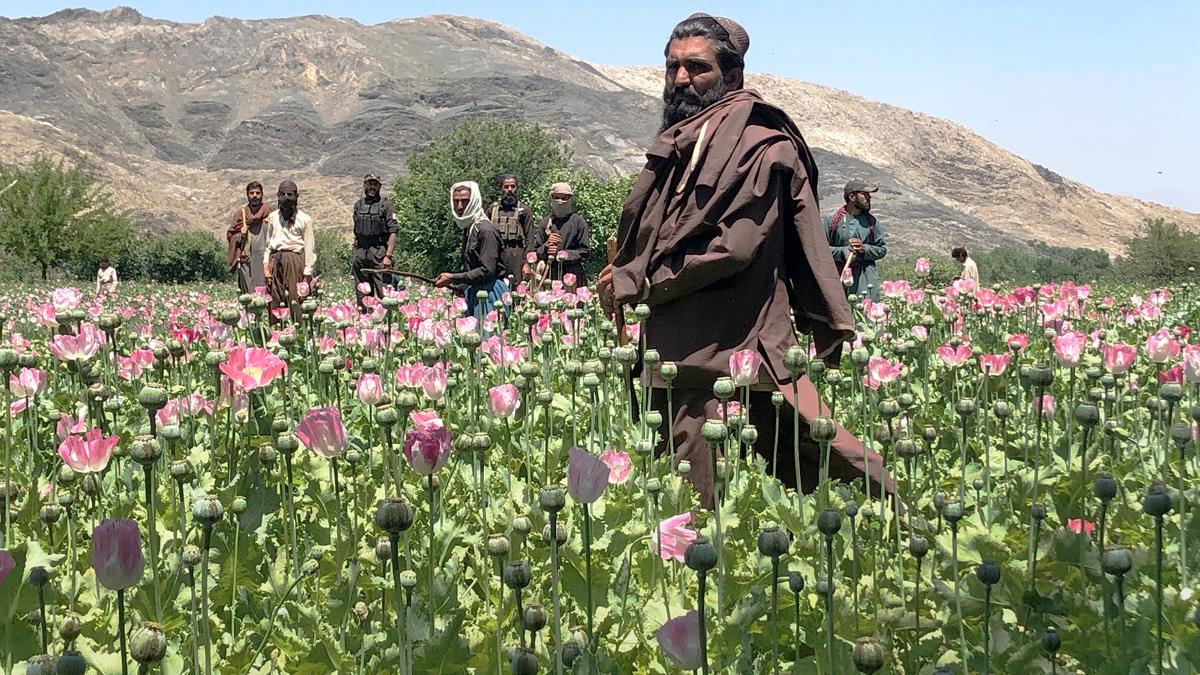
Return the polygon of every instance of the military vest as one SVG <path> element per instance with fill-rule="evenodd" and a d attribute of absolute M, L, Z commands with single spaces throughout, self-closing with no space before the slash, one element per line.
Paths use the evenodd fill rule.
<path fill-rule="evenodd" d="M 526 207 L 520 204 L 512 211 L 501 212 L 499 203 L 493 203 L 489 220 L 496 225 L 501 237 L 506 243 L 515 242 L 524 244 L 525 237 L 520 220 L 521 216 L 526 212 Z"/>
<path fill-rule="evenodd" d="M 387 235 L 387 219 L 384 207 L 385 200 L 381 198 L 373 203 L 369 203 L 364 199 L 360 199 L 356 204 L 354 214 L 354 234 L 357 240 L 373 240 L 384 239 Z"/>

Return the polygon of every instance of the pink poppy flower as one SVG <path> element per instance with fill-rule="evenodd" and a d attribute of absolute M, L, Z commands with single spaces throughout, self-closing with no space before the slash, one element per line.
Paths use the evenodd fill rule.
<path fill-rule="evenodd" d="M 1061 366 L 1072 368 L 1077 366 L 1081 357 L 1087 338 L 1084 334 L 1077 331 L 1070 331 L 1054 337 L 1053 342 L 1056 356 Z"/>
<path fill-rule="evenodd" d="M 16 564 L 14 559 L 10 552 L 0 548 L 0 584 L 1 586 L 9 573 L 14 569 Z"/>
<path fill-rule="evenodd" d="M 1007 354 L 998 354 L 996 355 L 985 355 L 980 357 L 980 366 L 984 373 L 993 376 L 1002 376 L 1006 370 L 1011 360 L 1011 356 Z"/>
<path fill-rule="evenodd" d="M 1039 413 L 1048 418 L 1052 418 L 1056 410 L 1056 401 L 1054 396 L 1046 394 L 1039 399 L 1033 400 L 1033 409 L 1035 413 Z"/>
<path fill-rule="evenodd" d="M 917 258 L 915 262 L 914 269 L 915 274 L 919 276 L 927 276 L 930 272 L 930 260 L 927 258 L 921 257 L 923 258 Z"/>
<path fill-rule="evenodd" d="M 916 341 L 923 343 L 927 341 L 928 337 L 928 331 L 926 327 L 922 325 L 914 325 L 910 330 L 911 334 Z"/>
<path fill-rule="evenodd" d="M 1160 384 L 1173 383 L 1184 384 L 1184 376 L 1182 366 L 1177 365 L 1158 374 L 1158 380 Z"/>
<path fill-rule="evenodd" d="M 757 383 L 759 370 L 762 363 L 762 357 L 754 350 L 745 349 L 737 351 L 730 355 L 728 360 L 729 370 L 735 387 L 746 387 Z"/>
<path fill-rule="evenodd" d="M 587 504 L 595 502 L 608 486 L 611 469 L 598 457 L 581 448 L 573 447 L 569 449 L 568 478 L 568 492 L 577 502 Z"/>
<path fill-rule="evenodd" d="M 56 434 L 60 442 L 72 435 L 82 435 L 87 431 L 86 420 L 86 413 L 82 414 L 77 418 L 66 413 L 61 413 L 59 420 L 56 425 Z"/>
<path fill-rule="evenodd" d="M 1122 374 L 1128 371 L 1132 366 L 1136 358 L 1136 350 L 1133 346 L 1121 343 L 1115 343 L 1104 346 L 1102 353 L 1105 366 L 1111 374 L 1116 375 Z"/>
<path fill-rule="evenodd" d="M 71 287 L 72 288 L 61 288 L 55 289 L 52 293 L 52 303 L 56 312 L 60 312 L 70 311 L 78 308 L 82 300 L 82 293 L 79 289 Z"/>
<path fill-rule="evenodd" d="M 1017 334 L 1008 337 L 1007 342 L 1008 348 L 1015 353 L 1020 353 L 1025 350 L 1029 343 L 1029 339 L 1027 335 L 1023 334 Z"/>
<path fill-rule="evenodd" d="M 489 389 L 489 402 L 493 415 L 499 419 L 506 419 L 512 416 L 521 405 L 520 392 L 514 384 L 503 384 Z"/>
<path fill-rule="evenodd" d="M 625 483 L 631 475 L 632 469 L 632 463 L 628 453 L 608 449 L 600 454 L 600 459 L 610 469 L 609 480 L 610 484 L 620 485 Z"/>
<path fill-rule="evenodd" d="M 675 560 L 681 563 L 685 561 L 685 552 L 687 548 L 697 537 L 697 533 L 688 527 L 692 519 L 692 514 L 688 512 L 668 518 L 660 522 L 651 545 L 652 550 L 658 551 L 658 545 L 661 540 L 661 556 L 663 560 Z"/>
<path fill-rule="evenodd" d="M 451 450 L 451 439 L 449 430 L 443 426 L 439 423 L 436 427 L 432 424 L 417 428 L 407 433 L 404 446 L 404 453 L 410 465 L 418 474 L 426 476 L 431 475 L 439 469 L 448 461 Z"/>
<path fill-rule="evenodd" d="M 370 406 L 375 406 L 380 404 L 384 397 L 384 392 L 381 377 L 375 373 L 366 373 L 361 376 L 356 384 L 355 391 L 356 396 L 361 403 Z"/>
<path fill-rule="evenodd" d="M 286 363 L 268 349 L 256 347 L 245 348 L 239 347 L 230 351 L 225 362 L 218 366 L 221 372 L 244 390 L 248 391 L 269 385 L 277 376 L 286 370 Z"/>
<path fill-rule="evenodd" d="M 119 436 L 104 437 L 100 429 L 92 428 L 83 436 L 72 434 L 67 436 L 60 444 L 58 451 L 60 456 L 64 463 L 77 473 L 98 473 L 104 471 L 108 464 L 114 450 L 120 440 Z"/>
<path fill-rule="evenodd" d="M 1148 337 L 1145 346 L 1148 357 L 1152 362 L 1161 364 L 1178 357 L 1181 351 L 1181 347 L 1179 343 L 1168 329 L 1163 328 Z"/>
<path fill-rule="evenodd" d="M 868 362 L 864 379 L 864 384 L 875 391 L 881 386 L 889 384 L 900 378 L 904 371 L 900 364 L 891 362 L 880 356 L 872 356 Z"/>
<path fill-rule="evenodd" d="M 695 609 L 668 621 L 656 632 L 656 639 L 663 654 L 678 667 L 685 671 L 695 671 L 701 668 L 703 661 L 700 639 L 700 615 Z"/>
<path fill-rule="evenodd" d="M 1195 384 L 1200 383 L 1200 344 L 1190 344 L 1183 348 L 1182 353 L 1182 359 L 1183 373 L 1186 381 L 1191 384 Z"/>
<path fill-rule="evenodd" d="M 92 358 L 98 352 L 101 342 L 101 336 L 91 323 L 81 324 L 79 331 L 76 335 L 55 335 L 49 344 L 49 348 L 53 355 L 61 361 L 85 361 Z"/>
<path fill-rule="evenodd" d="M 415 430 L 421 430 L 444 427 L 444 422 L 437 413 L 431 410 L 413 410 L 408 414 Z"/>
<path fill-rule="evenodd" d="M 327 459 L 337 458 L 346 448 L 347 440 L 339 409 L 333 406 L 311 408 L 296 426 L 294 432 L 297 438 L 310 450 Z"/>
<path fill-rule="evenodd" d="M 47 378 L 46 371 L 35 368 L 21 368 L 18 372 L 10 375 L 9 386 L 12 396 L 27 399 L 39 395 L 45 390 Z"/>
<path fill-rule="evenodd" d="M 111 590 L 126 590 L 136 585 L 141 579 L 145 567 L 145 563 L 141 547 L 141 537 L 139 527 L 135 521 L 126 519 L 108 519 L 94 530 L 92 536 L 92 564 L 97 581 L 103 586 Z"/>
<path fill-rule="evenodd" d="M 971 348 L 967 345 L 961 343 L 958 347 L 954 347 L 949 344 L 945 344 L 937 348 L 936 353 L 943 362 L 952 367 L 962 367 L 971 356 Z"/>
<path fill-rule="evenodd" d="M 1084 533 L 1089 536 L 1093 535 L 1097 525 L 1091 521 L 1076 518 L 1067 520 L 1068 529 L 1075 534 Z"/>
<path fill-rule="evenodd" d="M 441 399 L 445 392 L 448 381 L 448 374 L 445 365 L 441 363 L 437 363 L 432 367 L 427 368 L 422 375 L 420 384 L 423 392 L 428 398 L 435 401 Z"/>

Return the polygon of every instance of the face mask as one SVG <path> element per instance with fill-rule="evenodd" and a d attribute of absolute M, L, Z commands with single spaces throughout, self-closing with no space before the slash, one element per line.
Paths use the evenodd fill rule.
<path fill-rule="evenodd" d="M 573 206 L 570 200 L 561 201 L 557 200 L 553 200 L 551 204 L 551 212 L 554 217 L 564 217 L 570 215 L 573 211 Z"/>

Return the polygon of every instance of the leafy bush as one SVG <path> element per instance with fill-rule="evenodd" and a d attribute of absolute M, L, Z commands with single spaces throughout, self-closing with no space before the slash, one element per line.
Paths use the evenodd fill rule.
<path fill-rule="evenodd" d="M 139 237 L 126 255 L 111 259 L 120 277 L 126 279 L 143 278 L 159 282 L 180 283 L 226 279 L 229 275 L 225 245 L 212 234 L 205 231 L 187 231 L 173 233 L 146 235 Z M 89 273 L 81 272 L 80 277 L 87 278 L 96 273 L 93 265 Z"/>
<path fill-rule="evenodd" d="M 1143 235 L 1126 242 L 1126 255 L 1120 262 L 1119 268 L 1123 277 L 1130 280 L 1146 281 L 1158 284 L 1183 280 L 1194 277 L 1196 268 L 1200 266 L 1200 234 L 1183 231 L 1175 222 L 1166 222 L 1163 218 L 1147 219 L 1143 223 Z"/>
<path fill-rule="evenodd" d="M 316 230 L 314 242 L 316 257 L 315 273 L 332 277 L 350 275 L 351 269 L 352 246 L 343 231 L 330 228 Z"/>
<path fill-rule="evenodd" d="M 542 184 L 550 171 L 563 169 L 569 158 L 569 152 L 563 144 L 536 125 L 518 121 L 481 118 L 463 121 L 407 159 L 408 174 L 394 181 L 392 197 L 396 205 L 400 228 L 397 239 L 395 264 L 398 268 L 428 275 L 458 268 L 462 234 L 450 218 L 450 187 L 457 181 L 474 180 L 480 184 L 484 207 L 499 195 L 498 177 L 509 172 L 518 175 L 526 195 L 529 187 Z"/>

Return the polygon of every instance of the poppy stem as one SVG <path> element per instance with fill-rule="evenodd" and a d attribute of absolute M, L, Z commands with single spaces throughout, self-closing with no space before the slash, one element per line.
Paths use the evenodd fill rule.
<path fill-rule="evenodd" d="M 119 635 L 122 675 L 128 675 L 127 650 L 125 627 L 125 590 L 120 588 L 117 592 L 118 600 L 118 613 Z"/>

